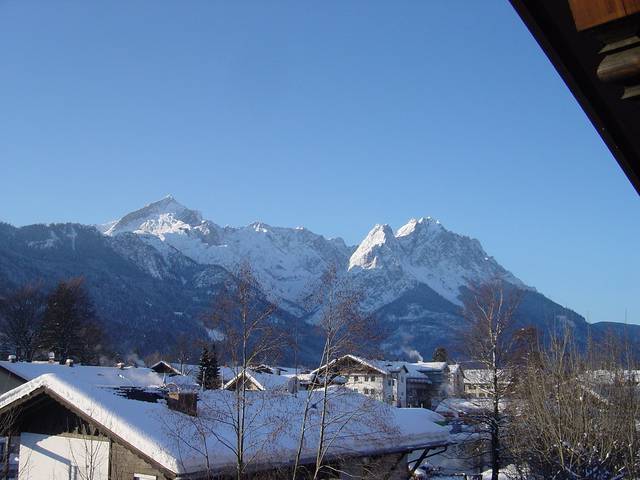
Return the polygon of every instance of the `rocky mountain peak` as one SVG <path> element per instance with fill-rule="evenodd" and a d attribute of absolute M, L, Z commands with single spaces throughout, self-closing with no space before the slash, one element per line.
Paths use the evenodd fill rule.
<path fill-rule="evenodd" d="M 194 210 L 189 209 L 177 201 L 171 194 L 159 200 L 151 203 L 139 209 L 127 214 L 110 226 L 104 233 L 110 236 L 125 232 L 151 233 L 156 234 L 169 232 L 197 226 L 203 222 L 202 217 L 200 213 Z"/>
<path fill-rule="evenodd" d="M 305 228 L 274 227 L 261 221 L 254 222 L 245 227 L 222 227 L 202 218 L 199 212 L 187 208 L 170 195 L 130 213 L 103 230 L 108 237 L 129 231 L 140 235 L 144 242 L 165 253 L 174 249 L 198 264 L 219 266 L 231 271 L 247 260 L 251 261 L 257 277 L 264 289 L 291 304 L 296 304 L 318 280 L 326 268 L 334 264 L 345 275 L 351 275 L 370 298 L 372 308 L 377 307 L 378 303 L 399 297 L 407 289 L 420 284 L 426 285 L 450 302 L 459 303 L 460 288 L 470 281 L 477 281 L 499 275 L 515 285 L 524 286 L 522 282 L 503 268 L 485 252 L 477 240 L 448 231 L 438 220 L 431 217 L 412 218 L 395 232 L 388 224 L 376 224 L 357 247 L 348 247 L 340 240 L 330 240 Z"/>
<path fill-rule="evenodd" d="M 421 217 L 417 219 L 415 218 L 410 219 L 407 223 L 398 229 L 396 233 L 396 237 L 404 237 L 416 234 L 418 235 L 427 233 L 434 234 L 445 230 L 439 220 L 434 219 L 431 217 Z"/>
<path fill-rule="evenodd" d="M 349 270 L 359 267 L 365 269 L 380 267 L 386 263 L 398 261 L 399 245 L 393 231 L 389 225 L 385 224 L 377 224 L 371 230 L 352 255 L 349 262 Z"/>

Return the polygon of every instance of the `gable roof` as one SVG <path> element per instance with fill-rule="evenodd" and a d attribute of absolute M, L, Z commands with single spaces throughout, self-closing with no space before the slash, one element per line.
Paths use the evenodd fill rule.
<path fill-rule="evenodd" d="M 184 374 L 177 367 L 170 363 L 163 360 L 160 360 L 151 366 L 150 369 L 158 373 L 171 373 L 177 375 Z"/>
<path fill-rule="evenodd" d="M 258 389 L 263 391 L 281 389 L 286 389 L 290 383 L 294 380 L 294 377 L 287 375 L 283 375 L 257 372 L 252 369 L 247 369 L 245 372 L 246 378 L 252 382 Z M 239 372 L 238 374 L 223 385 L 223 388 L 227 389 L 231 386 L 242 376 L 242 372 Z"/>
<path fill-rule="evenodd" d="M 392 362 L 383 360 L 367 359 L 351 354 L 347 354 L 329 362 L 328 366 L 331 367 L 331 366 L 346 360 L 350 360 L 383 374 L 383 375 L 387 375 L 391 373 L 395 373 L 403 369 L 407 372 L 408 371 L 403 362 Z M 326 367 L 322 366 L 309 373 L 316 374 L 320 373 Z"/>
<path fill-rule="evenodd" d="M 206 458 L 176 441 L 175 428 L 181 425 L 183 438 L 197 438 L 197 429 L 188 415 L 169 410 L 164 400 L 150 402 L 124 396 L 117 388 L 88 384 L 76 378 L 55 374 L 44 374 L 0 396 L 0 413 L 35 395 L 48 395 L 94 424 L 107 435 L 123 441 L 127 446 L 163 469 L 176 475 L 200 472 L 206 469 Z M 448 429 L 435 424 L 425 409 L 399 409 L 391 407 L 356 393 L 347 391 L 329 407 L 336 415 L 345 415 L 345 409 L 377 408 L 375 419 L 388 418 L 390 430 L 381 431 L 380 426 L 358 421 L 350 423 L 348 428 L 336 429 L 336 436 L 329 453 L 329 457 L 341 454 L 366 455 L 381 452 L 404 452 L 427 446 L 445 445 L 449 442 Z M 246 452 L 256 455 L 256 462 L 268 464 L 289 463 L 295 455 L 299 425 L 290 418 L 301 418 L 306 398 L 283 394 L 272 394 L 254 391 L 251 400 L 262 399 L 269 408 L 250 402 L 247 407 L 249 416 L 257 417 L 263 427 L 260 432 L 250 434 L 269 438 L 268 449 L 263 452 Z M 232 468 L 235 464 L 235 457 L 231 450 L 223 446 L 225 442 L 233 444 L 234 432 L 224 420 L 215 424 L 215 432 L 207 439 L 208 458 L 215 458 L 216 469 Z M 199 393 L 200 404 L 220 406 L 233 404 L 233 392 L 222 390 L 207 390 Z M 317 434 L 317 416 L 312 413 L 303 458 L 312 458 Z M 273 420 L 287 420 L 278 427 L 273 427 Z M 254 445 L 256 438 L 252 438 L 247 445 Z M 275 433 L 270 428 L 282 428 Z"/>

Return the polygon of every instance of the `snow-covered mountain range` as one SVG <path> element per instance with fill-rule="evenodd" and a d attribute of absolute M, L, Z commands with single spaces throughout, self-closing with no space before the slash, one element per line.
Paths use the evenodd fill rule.
<path fill-rule="evenodd" d="M 117 221 L 98 227 L 109 237 L 129 232 L 139 235 L 142 240 L 165 254 L 175 250 L 199 264 L 218 265 L 233 272 L 243 261 L 251 264 L 264 290 L 295 313 L 299 313 L 299 305 L 329 266 L 334 265 L 345 275 L 352 277 L 366 294 L 369 308 L 375 309 L 400 297 L 403 293 L 419 284 L 426 285 L 452 303 L 459 304 L 460 288 L 472 281 L 482 281 L 498 276 L 521 288 L 529 288 L 524 283 L 502 267 L 484 251 L 479 241 L 449 231 L 437 221 L 429 217 L 411 220 L 395 232 L 387 225 L 375 225 L 358 246 L 347 246 L 342 239 L 328 239 L 302 227 L 294 228 L 275 227 L 258 222 L 242 227 L 221 227 L 211 221 L 203 219 L 199 212 L 186 208 L 170 195 L 126 215 Z"/>
<path fill-rule="evenodd" d="M 341 239 L 329 239 L 303 228 L 275 227 L 259 222 L 243 227 L 221 227 L 169 196 L 103 225 L 58 224 L 29 226 L 18 228 L 0 223 L 0 293 L 30 281 L 41 280 L 50 285 L 61 278 L 83 275 L 108 328 L 121 346 L 144 353 L 168 350 L 178 333 L 206 334 L 201 321 L 203 311 L 211 306 L 211 295 L 240 264 L 250 262 L 264 293 L 278 303 L 280 320 L 303 333 L 301 358 L 313 361 L 317 348 L 312 331 L 313 312 L 307 310 L 305 300 L 329 267 L 335 267 L 340 275 L 364 294 L 366 308 L 378 317 L 388 334 L 384 347 L 390 356 L 429 357 L 436 345 L 454 346 L 463 323 L 460 313 L 461 295 L 468 282 L 500 277 L 525 292 L 519 313 L 521 323 L 544 329 L 572 327 L 580 339 L 599 325 L 589 326 L 581 316 L 555 303 L 525 284 L 484 251 L 479 241 L 448 230 L 438 221 L 428 217 L 410 220 L 395 232 L 387 225 L 375 225 L 358 246 L 349 246 Z"/>

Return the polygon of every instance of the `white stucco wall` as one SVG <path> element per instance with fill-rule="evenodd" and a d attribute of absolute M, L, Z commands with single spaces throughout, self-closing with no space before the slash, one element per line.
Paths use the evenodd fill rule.
<path fill-rule="evenodd" d="M 109 442 L 104 440 L 76 438 L 60 436 L 52 436 L 29 433 L 22 433 L 20 437 L 19 466 L 19 480 L 82 480 L 86 479 L 95 480 L 108 480 L 109 462 Z"/>
<path fill-rule="evenodd" d="M 396 375 L 368 374 L 361 374 L 363 373 L 344 375 L 346 379 L 345 387 L 352 389 L 386 403 L 393 405 L 406 406 L 406 377 L 404 371 Z"/>

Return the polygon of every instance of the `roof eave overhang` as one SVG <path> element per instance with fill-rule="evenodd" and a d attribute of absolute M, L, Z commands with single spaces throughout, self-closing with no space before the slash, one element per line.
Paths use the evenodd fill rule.
<path fill-rule="evenodd" d="M 578 59 L 576 54 L 566 40 L 562 30 L 557 25 L 545 6 L 548 0 L 509 0 L 511 4 L 564 81 L 599 134 L 634 188 L 640 195 L 640 147 L 637 139 L 631 138 L 620 122 L 610 104 L 610 100 L 605 98 L 594 85 L 595 72 L 588 72 Z M 566 21 L 566 27 L 574 30 L 571 34 L 578 34 L 570 16 Z M 559 0 L 550 0 L 555 3 Z"/>

